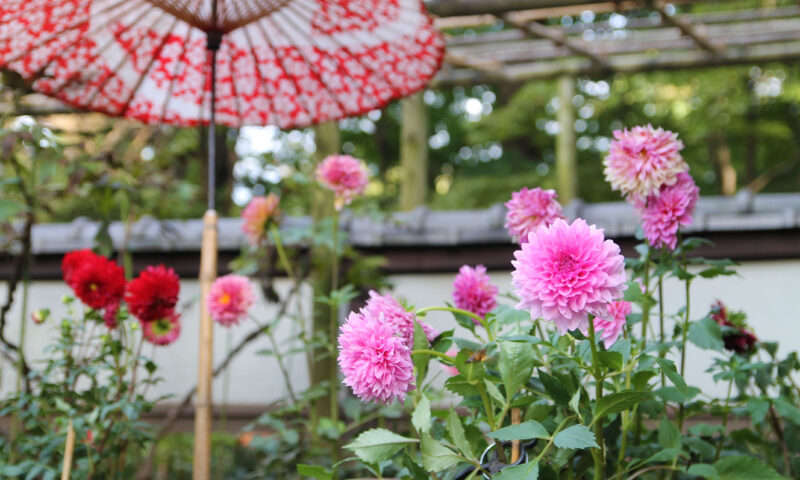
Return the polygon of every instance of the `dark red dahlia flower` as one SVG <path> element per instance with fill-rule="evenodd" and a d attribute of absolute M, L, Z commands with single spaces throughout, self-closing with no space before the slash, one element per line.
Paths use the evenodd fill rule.
<path fill-rule="evenodd" d="M 71 276 L 75 269 L 87 262 L 94 260 L 94 259 L 99 256 L 89 249 L 84 249 L 80 250 L 77 250 L 66 253 L 63 258 L 61 267 L 64 281 L 72 287 Z"/>
<path fill-rule="evenodd" d="M 83 303 L 94 309 L 102 309 L 109 305 L 117 303 L 122 299 L 125 289 L 125 280 L 123 268 L 107 258 L 89 252 L 76 255 L 69 259 L 65 258 L 65 263 L 69 264 L 74 261 L 77 263 L 67 266 L 65 273 L 65 279 L 76 295 Z M 75 260 L 81 258 L 79 263 Z"/>
<path fill-rule="evenodd" d="M 746 318 L 743 312 L 729 312 L 722 302 L 718 300 L 712 306 L 710 317 L 721 327 L 728 327 L 723 330 L 722 337 L 725 349 L 741 354 L 747 354 L 752 352 L 758 339 L 747 327 L 745 322 Z"/>
<path fill-rule="evenodd" d="M 130 312 L 142 322 L 148 322 L 168 316 L 177 303 L 180 288 L 179 278 L 173 269 L 160 265 L 155 267 L 149 266 L 135 279 L 129 283 L 125 296 Z"/>

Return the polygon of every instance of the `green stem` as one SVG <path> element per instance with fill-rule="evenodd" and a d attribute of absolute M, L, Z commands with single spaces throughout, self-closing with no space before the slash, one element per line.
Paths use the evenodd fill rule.
<path fill-rule="evenodd" d="M 333 240 L 332 251 L 333 249 L 331 272 L 331 294 L 338 289 L 339 264 L 338 241 L 339 217 L 339 211 L 335 210 L 333 216 L 333 230 L 332 234 Z M 330 383 L 330 415 L 335 426 L 338 422 L 338 368 L 336 360 L 330 362 L 331 367 L 329 379 Z M 329 346 L 331 349 L 331 355 L 335 354 L 335 340 L 337 336 L 338 324 L 338 304 L 331 301 L 330 306 Z"/>
<path fill-rule="evenodd" d="M 716 450 L 714 459 L 715 463 L 719 459 L 727 433 L 727 425 L 729 414 L 729 406 L 733 383 L 734 383 L 734 377 L 732 376 L 729 382 L 725 403 L 722 424 L 722 430 Z"/>
<path fill-rule="evenodd" d="M 495 418 L 493 409 L 490 402 L 484 386 L 480 382 L 476 386 L 480 394 L 484 407 L 486 411 L 487 419 L 492 431 L 496 430 L 497 426 L 495 422 Z"/>
<path fill-rule="evenodd" d="M 659 275 L 658 282 L 659 310 L 660 343 L 662 344 L 660 348 L 659 357 L 664 359 L 666 352 L 664 349 L 663 344 L 665 340 L 664 320 L 663 283 L 663 275 Z M 666 378 L 664 373 L 662 370 L 661 375 L 662 387 L 666 385 Z"/>
<path fill-rule="evenodd" d="M 426 307 L 416 311 L 416 315 L 418 316 L 431 311 L 444 311 L 466 315 L 480 323 L 484 328 L 487 333 L 488 338 L 491 343 L 495 338 L 485 319 L 471 312 L 452 307 L 430 306 L 432 307 Z"/>
<path fill-rule="evenodd" d="M 599 451 L 593 450 L 594 468 L 595 466 L 594 477 L 595 480 L 601 480 L 604 478 L 605 464 L 605 446 L 603 436 L 603 418 L 594 418 L 593 421 L 596 440 L 599 445 Z M 602 399 L 603 393 L 603 378 L 599 360 L 594 324 L 594 320 L 590 315 L 589 322 L 589 336 L 594 372 L 596 391 L 596 396 L 595 400 L 598 402 Z"/>
<path fill-rule="evenodd" d="M 568 421 L 575 416 L 568 416 L 560 423 L 554 432 L 552 436 L 550 436 L 547 444 L 537 457 L 534 459 L 534 463 L 539 463 L 544 456 L 549 450 L 553 444 L 555 436 L 562 430 Z"/>
<path fill-rule="evenodd" d="M 417 349 L 411 351 L 411 355 L 419 354 L 423 354 L 432 355 L 444 360 L 445 360 L 448 365 L 452 365 L 454 361 L 454 358 L 445 354 L 441 352 L 436 351 L 427 349 Z"/>
<path fill-rule="evenodd" d="M 651 305 L 649 301 L 646 299 L 642 307 L 642 328 L 641 351 L 642 352 L 646 351 L 647 330 Z M 635 418 L 634 437 L 636 445 L 640 444 L 642 428 L 642 418 L 641 413 L 638 409 L 638 405 L 635 405 L 633 411 Z M 649 291 L 650 269 L 650 249 L 649 246 L 645 258 L 645 264 L 643 274 L 644 296 L 648 295 Z"/>
<path fill-rule="evenodd" d="M 685 377 L 686 357 L 687 333 L 688 335 L 690 308 L 690 286 L 691 280 L 687 279 L 685 282 L 685 292 L 686 300 L 685 313 L 682 331 L 681 348 L 681 358 L 680 373 L 681 377 Z M 684 424 L 685 409 L 683 404 L 681 404 L 679 410 L 679 431 L 682 432 L 683 422 Z"/>

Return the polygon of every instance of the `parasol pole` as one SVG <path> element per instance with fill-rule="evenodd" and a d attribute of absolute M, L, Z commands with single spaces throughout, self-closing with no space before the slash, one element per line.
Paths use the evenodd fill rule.
<path fill-rule="evenodd" d="M 213 323 L 206 306 L 206 299 L 217 273 L 218 217 L 215 208 L 215 172 L 216 142 L 215 119 L 216 95 L 215 89 L 216 79 L 216 56 L 221 44 L 222 33 L 210 30 L 207 34 L 207 55 L 210 66 L 210 113 L 208 131 L 208 209 L 204 215 L 199 280 L 201 289 L 200 308 L 201 312 L 198 359 L 198 383 L 195 404 L 195 435 L 193 469 L 193 480 L 210 480 L 211 452 L 213 353 Z M 216 25 L 216 0 L 212 4 L 212 25 Z"/>

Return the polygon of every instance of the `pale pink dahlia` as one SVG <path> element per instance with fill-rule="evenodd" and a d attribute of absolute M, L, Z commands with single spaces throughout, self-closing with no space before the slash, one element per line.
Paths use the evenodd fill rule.
<path fill-rule="evenodd" d="M 528 235 L 542 225 L 548 225 L 559 218 L 563 218 L 562 208 L 556 199 L 557 195 L 553 189 L 545 190 L 537 187 L 532 189 L 524 188 L 517 192 L 513 192 L 510 200 L 504 204 L 507 209 L 506 222 L 505 226 L 513 240 L 518 243 L 523 243 L 527 242 Z"/>
<path fill-rule="evenodd" d="M 381 319 L 392 327 L 408 346 L 413 346 L 414 322 L 416 319 L 414 313 L 407 310 L 395 299 L 389 295 L 381 295 L 374 291 L 369 291 L 370 298 L 366 303 L 362 310 L 368 315 L 372 317 Z M 426 336 L 430 343 L 441 333 L 423 321 L 417 320 Z"/>
<path fill-rule="evenodd" d="M 344 205 L 348 204 L 358 195 L 362 194 L 368 183 L 368 171 L 366 166 L 362 161 L 347 155 L 331 155 L 324 159 L 318 166 L 316 170 L 317 178 L 320 183 L 335 193 L 335 208 L 340 211 Z"/>
<path fill-rule="evenodd" d="M 459 374 L 457 367 L 445 364 L 441 364 L 443 370 L 451 376 L 455 376 Z M 455 349 L 451 349 L 446 352 L 446 355 L 455 359 L 459 351 Z"/>
<path fill-rule="evenodd" d="M 338 363 L 344 375 L 344 384 L 350 386 L 354 394 L 365 401 L 387 404 L 396 398 L 402 401 L 406 393 L 413 389 L 413 366 L 409 347 L 396 333 L 395 329 L 389 324 L 363 310 L 359 313 L 351 312 L 345 324 L 341 326 L 338 340 L 339 350 Z"/>
<path fill-rule="evenodd" d="M 465 265 L 460 268 L 459 273 L 455 278 L 453 286 L 454 290 L 453 297 L 457 308 L 471 312 L 483 318 L 489 312 L 497 306 L 496 298 L 498 293 L 498 287 L 490 283 L 490 277 L 486 274 L 486 269 L 483 265 L 479 265 L 474 268 Z M 480 323 L 474 320 L 476 324 Z"/>
<path fill-rule="evenodd" d="M 625 278 L 624 261 L 619 248 L 613 241 L 605 239 L 602 231 L 593 226 L 588 226 L 584 219 L 577 219 L 571 224 L 559 219 L 549 226 L 540 228 L 529 237 L 529 241 L 521 245 L 521 249 L 514 253 L 516 259 L 512 263 L 515 269 L 512 273 L 512 284 L 520 300 L 517 309 L 529 309 L 532 316 L 554 322 L 561 333 L 576 329 L 586 330 L 588 326 L 588 313 L 600 317 L 607 315 L 607 304 L 621 297 L 625 288 Z"/>
<path fill-rule="evenodd" d="M 249 279 L 243 276 L 231 274 L 217 278 L 211 286 L 206 303 L 208 310 L 213 320 L 227 327 L 237 324 L 243 319 L 247 317 L 248 311 L 255 299 Z"/>
<path fill-rule="evenodd" d="M 674 251 L 677 244 L 677 235 L 679 228 L 690 225 L 693 220 L 692 215 L 699 196 L 699 189 L 695 184 L 691 176 L 687 173 L 679 173 L 675 184 L 662 186 L 658 194 L 648 196 L 645 201 L 637 202 L 637 208 L 642 219 L 642 224 L 645 235 L 649 244 L 655 248 L 666 247 Z"/>
<path fill-rule="evenodd" d="M 174 343 L 178 338 L 181 332 L 180 317 L 175 311 L 169 311 L 163 317 L 147 322 L 140 322 L 142 329 L 144 339 L 155 345 L 162 346 L 168 345 Z"/>
<path fill-rule="evenodd" d="M 594 318 L 594 327 L 599 339 L 603 341 L 607 349 L 613 345 L 619 337 L 623 330 L 626 323 L 626 319 L 632 310 L 631 304 L 623 299 L 609 303 L 607 308 L 608 312 L 605 318 L 597 317 Z"/>
<path fill-rule="evenodd" d="M 675 133 L 648 125 L 647 127 L 637 126 L 630 130 L 618 130 L 613 132 L 615 139 L 611 143 L 609 153 L 604 160 L 605 170 L 605 177 L 614 190 L 618 190 L 631 201 L 636 201 L 658 192 L 661 186 L 674 184 L 678 173 L 687 172 L 689 168 L 679 153 L 684 146 Z"/>
<path fill-rule="evenodd" d="M 253 198 L 243 210 L 241 216 L 243 222 L 242 229 L 251 245 L 257 245 L 267 234 L 267 230 L 271 221 L 275 221 L 280 213 L 278 207 L 280 198 L 273 194 Z"/>

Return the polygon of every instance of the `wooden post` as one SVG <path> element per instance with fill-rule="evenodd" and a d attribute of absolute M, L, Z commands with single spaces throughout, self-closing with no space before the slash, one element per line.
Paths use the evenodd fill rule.
<path fill-rule="evenodd" d="M 411 210 L 426 203 L 428 192 L 428 115 L 421 91 L 401 100 L 402 115 L 401 120 L 400 162 L 402 169 L 402 177 L 399 204 L 400 210 L 405 211 Z"/>
<path fill-rule="evenodd" d="M 75 442 L 75 434 L 72 420 L 70 418 L 66 437 L 64 459 L 63 459 L 61 480 L 69 480 L 70 476 Z"/>
<path fill-rule="evenodd" d="M 520 440 L 512 440 L 511 464 L 516 463 L 520 456 Z M 519 425 L 521 421 L 521 410 L 518 408 L 511 408 L 511 421 L 512 425 Z"/>
<path fill-rule="evenodd" d="M 201 316 L 200 321 L 199 349 L 198 360 L 198 382 L 195 400 L 195 434 L 193 468 L 193 480 L 210 480 L 211 449 L 212 404 L 213 346 L 213 323 L 210 315 L 206 307 L 206 299 L 217 272 L 217 252 L 218 234 L 217 230 L 218 218 L 215 210 L 207 210 L 203 218 L 203 226 L 200 273 L 199 278 L 201 290 L 200 305 Z"/>
<path fill-rule="evenodd" d="M 557 118 L 560 128 L 556 140 L 556 172 L 557 176 L 559 201 L 565 205 L 569 203 L 576 198 L 578 193 L 576 149 L 576 143 L 574 127 L 575 115 L 572 100 L 575 89 L 575 77 L 564 75 L 558 78 L 558 86 L 559 108 L 557 114 Z"/>
<path fill-rule="evenodd" d="M 331 252 L 325 247 L 315 246 L 311 253 L 313 266 L 310 277 L 315 297 L 330 294 L 331 284 Z M 314 159 L 317 165 L 328 155 L 340 153 L 340 134 L 337 122 L 328 122 L 314 127 L 316 148 Z M 331 373 L 335 367 L 335 357 L 329 356 L 326 348 L 322 347 L 314 350 L 312 354 L 312 363 L 309 367 L 312 385 L 330 380 Z M 313 188 L 311 213 L 316 229 L 321 220 L 332 217 L 334 213 L 332 193 L 322 188 Z M 313 306 L 313 335 L 322 334 L 329 336 L 331 309 L 320 303 L 315 302 Z M 330 398 L 326 396 L 316 400 L 312 413 L 312 423 L 320 416 L 330 416 Z M 330 341 L 335 342 L 335 338 Z"/>

